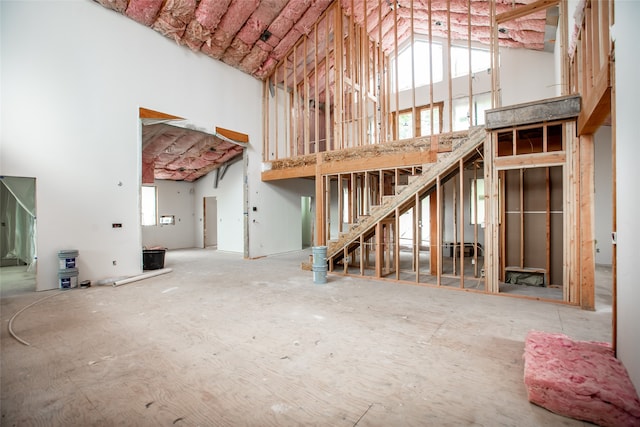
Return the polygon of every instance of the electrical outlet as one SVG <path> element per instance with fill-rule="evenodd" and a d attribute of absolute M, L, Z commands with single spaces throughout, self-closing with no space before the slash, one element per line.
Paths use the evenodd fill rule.
<path fill-rule="evenodd" d="M 117 265 L 117 261 L 115 260 L 112 261 L 113 266 L 116 266 Z"/>

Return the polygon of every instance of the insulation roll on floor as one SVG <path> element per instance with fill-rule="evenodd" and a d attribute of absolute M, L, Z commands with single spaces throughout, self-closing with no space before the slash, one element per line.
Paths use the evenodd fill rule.
<path fill-rule="evenodd" d="M 530 401 L 551 411 L 561 415 L 591 422 L 603 426 L 640 426 L 640 401 L 624 366 L 614 355 L 613 350 L 608 343 L 588 341 L 574 341 L 565 335 L 535 331 L 530 331 L 525 339 L 524 366 L 524 380 Z"/>

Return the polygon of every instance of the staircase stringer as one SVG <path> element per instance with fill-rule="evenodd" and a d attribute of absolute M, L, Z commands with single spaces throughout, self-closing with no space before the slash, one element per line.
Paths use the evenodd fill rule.
<path fill-rule="evenodd" d="M 400 193 L 394 196 L 386 196 L 382 204 L 373 209 L 368 217 L 355 225 L 346 233 L 328 244 L 327 257 L 331 265 L 334 258 L 339 259 L 343 256 L 345 248 L 359 245 L 360 236 L 364 234 L 370 234 L 377 224 L 394 212 L 396 208 L 410 201 L 419 192 L 432 185 L 436 179 L 453 166 L 473 152 L 485 142 L 486 134 L 484 126 L 479 126 L 470 129 L 467 137 L 455 142 L 450 152 L 440 153 L 435 163 L 417 179 L 412 182 Z"/>

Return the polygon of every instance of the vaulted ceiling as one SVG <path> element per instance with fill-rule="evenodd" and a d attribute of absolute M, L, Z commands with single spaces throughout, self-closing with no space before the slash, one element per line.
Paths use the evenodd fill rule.
<path fill-rule="evenodd" d="M 228 64 L 259 79 L 265 79 L 289 50 L 302 36 L 310 33 L 314 25 L 334 0 L 93 0 L 175 40 L 179 44 Z M 486 43 L 490 41 L 489 14 L 490 1 L 486 0 L 378 0 L 339 0 L 345 14 L 350 16 L 353 7 L 355 21 L 362 25 L 366 22 L 367 31 L 375 41 L 382 32 L 382 45 L 388 53 L 392 47 L 396 27 L 400 41 L 409 36 L 411 16 L 414 20 L 414 32 L 427 33 L 430 21 L 433 36 L 446 35 L 446 23 L 450 22 L 452 39 L 468 37 L 467 25 L 471 21 L 471 36 L 473 40 Z M 502 24 L 498 38 L 503 46 L 543 50 L 545 43 L 546 16 L 544 11 Z M 496 0 L 496 13 L 505 12 L 535 0 Z"/>
<path fill-rule="evenodd" d="M 311 32 L 315 24 L 334 0 L 94 0 L 105 7 L 122 14 L 195 51 L 224 62 L 261 80 L 266 79 L 278 63 L 301 38 Z M 426 34 L 430 29 L 434 37 L 445 37 L 450 33 L 453 40 L 467 40 L 470 32 L 472 40 L 488 44 L 490 39 L 489 15 L 490 2 L 486 0 L 337 0 L 346 16 L 354 16 L 355 23 L 365 26 L 372 40 L 382 39 L 382 48 L 389 54 L 396 44 L 396 35 L 400 43 L 413 32 Z M 237 159 L 242 153 L 243 145 L 219 135 L 213 135 L 176 124 L 143 120 L 143 182 L 148 183 L 156 179 L 193 181 Z M 499 34 L 500 43 L 504 46 L 544 50 L 555 35 L 555 21 L 549 25 L 548 12 L 542 11 L 501 24 Z M 535 0 L 496 0 L 496 13 L 503 13 Z"/>

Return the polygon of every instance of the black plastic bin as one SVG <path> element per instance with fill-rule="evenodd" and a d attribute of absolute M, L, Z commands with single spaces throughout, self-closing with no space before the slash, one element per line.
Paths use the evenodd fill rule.
<path fill-rule="evenodd" d="M 143 270 L 153 270 L 165 268 L 164 267 L 165 249 L 154 249 L 152 250 L 143 250 Z"/>

